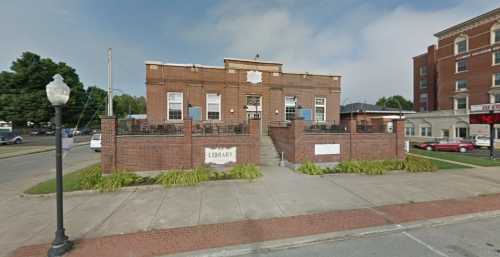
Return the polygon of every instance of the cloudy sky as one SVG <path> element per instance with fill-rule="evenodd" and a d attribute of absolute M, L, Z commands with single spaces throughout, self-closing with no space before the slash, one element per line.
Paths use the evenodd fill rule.
<path fill-rule="evenodd" d="M 3 1 L 0 5 L 0 70 L 8 70 L 12 61 L 24 51 L 29 51 L 67 63 L 76 69 L 85 85 L 106 87 L 106 48 L 113 47 L 114 87 L 135 95 L 144 95 L 145 60 L 182 63 L 194 63 L 221 66 L 224 57 L 251 58 L 258 52 L 262 59 L 283 62 L 285 71 L 302 71 L 343 75 L 342 98 L 348 102 L 360 101 L 373 102 L 380 96 L 398 94 L 411 97 L 412 57 L 424 52 L 428 45 L 435 43 L 434 33 L 455 24 L 500 6 L 498 0 L 329 0 L 301 1 L 297 0 L 221 1 L 212 0 L 200 1 L 181 0 L 177 1 L 65 1 L 61 0 L 33 1 Z"/>

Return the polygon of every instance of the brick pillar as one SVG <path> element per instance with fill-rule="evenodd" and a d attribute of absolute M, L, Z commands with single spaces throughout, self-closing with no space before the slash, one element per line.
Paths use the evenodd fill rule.
<path fill-rule="evenodd" d="M 405 146 L 405 120 L 401 119 L 394 119 L 393 122 L 393 130 L 395 137 L 395 155 L 396 159 L 404 159 L 405 157 L 404 144 Z"/>
<path fill-rule="evenodd" d="M 249 131 L 250 135 L 254 138 L 253 143 L 250 147 L 252 147 L 248 153 L 250 158 L 249 159 L 250 162 L 255 164 L 258 165 L 260 164 L 260 141 L 261 125 L 260 127 L 261 120 L 259 119 L 250 119 L 249 122 Z"/>
<path fill-rule="evenodd" d="M 190 166 L 188 167 L 183 167 L 188 169 L 190 168 L 194 168 L 194 161 L 193 154 L 194 156 L 193 149 L 192 130 L 192 119 L 185 119 L 184 122 L 183 132 L 183 136 L 185 144 L 186 150 L 189 154 L 189 155 L 186 159 L 186 163 Z"/>
<path fill-rule="evenodd" d="M 302 142 L 303 135 L 304 137 L 305 121 L 302 119 L 294 119 L 291 124 L 292 134 L 292 138 L 291 143 L 293 146 L 293 152 L 291 155 L 292 160 L 289 160 L 293 163 L 300 163 L 304 161 L 304 150 Z"/>
<path fill-rule="evenodd" d="M 348 125 L 350 133 L 357 133 L 357 120 L 355 119 L 349 119 L 348 121 Z"/>
<path fill-rule="evenodd" d="M 101 165 L 103 173 L 111 173 L 116 167 L 116 154 L 117 148 L 116 144 L 117 124 L 117 120 L 115 116 L 101 116 Z"/>

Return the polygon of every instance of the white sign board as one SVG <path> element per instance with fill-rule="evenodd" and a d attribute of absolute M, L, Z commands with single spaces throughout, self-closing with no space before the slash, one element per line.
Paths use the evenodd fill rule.
<path fill-rule="evenodd" d="M 262 82 L 262 72 L 256 71 L 248 71 L 247 74 L 247 82 L 254 84 L 257 84 Z"/>
<path fill-rule="evenodd" d="M 483 112 L 496 111 L 500 111 L 500 104 L 496 103 L 498 104 L 487 104 L 475 105 L 471 105 L 470 109 L 471 109 L 472 112 Z"/>
<path fill-rule="evenodd" d="M 218 164 L 220 165 L 230 163 L 235 163 L 236 161 L 236 152 L 237 148 L 236 147 L 224 148 L 207 148 L 206 146 L 205 151 L 205 164 Z"/>
<path fill-rule="evenodd" d="M 323 155 L 336 154 L 340 154 L 340 144 L 315 144 L 315 155 Z"/>

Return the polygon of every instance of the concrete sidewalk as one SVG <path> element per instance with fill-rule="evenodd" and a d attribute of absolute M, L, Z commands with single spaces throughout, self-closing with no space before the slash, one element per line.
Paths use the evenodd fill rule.
<path fill-rule="evenodd" d="M 310 176 L 296 173 L 281 167 L 263 167 L 264 177 L 253 182 L 239 181 L 221 181 L 205 183 L 197 187 L 190 187 L 69 196 L 65 197 L 65 217 L 67 233 L 71 239 L 89 239 L 102 236 L 144 231 L 240 221 L 285 217 L 340 210 L 360 209 L 369 207 L 457 198 L 463 198 L 496 193 L 500 193 L 500 173 L 498 167 L 441 171 L 436 173 L 427 173 L 413 174 L 398 172 L 381 176 L 345 175 Z M 0 214 L 0 248 L 4 256 L 19 246 L 51 242 L 55 226 L 55 200 L 52 196 L 43 198 L 21 198 L 14 200 L 0 202 L 3 210 Z"/>

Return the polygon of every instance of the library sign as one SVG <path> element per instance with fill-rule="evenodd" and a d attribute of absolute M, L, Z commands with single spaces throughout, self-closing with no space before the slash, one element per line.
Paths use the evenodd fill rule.
<path fill-rule="evenodd" d="M 223 148 L 210 148 L 206 147 L 205 150 L 205 164 L 214 164 L 221 165 L 229 163 L 235 163 L 237 159 L 236 160 L 236 155 L 237 147 Z"/>

